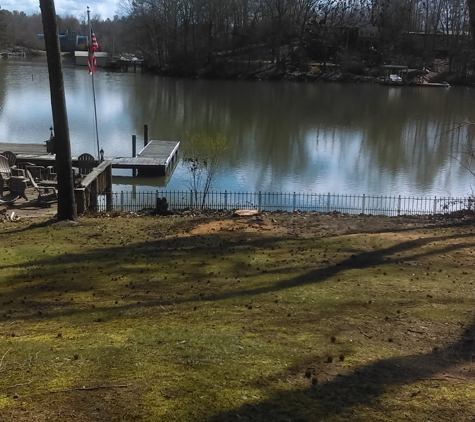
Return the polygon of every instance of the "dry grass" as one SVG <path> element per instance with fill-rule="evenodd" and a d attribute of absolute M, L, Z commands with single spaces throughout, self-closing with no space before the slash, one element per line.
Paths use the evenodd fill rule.
<path fill-rule="evenodd" d="M 151 217 L 83 218 L 79 225 L 20 222 L 0 225 L 0 412 L 2 421 L 90 421 L 289 421 L 353 421 L 444 420 L 472 421 L 475 414 L 473 399 L 474 363 L 473 251 L 475 246 L 471 217 L 439 221 L 422 218 L 379 218 L 308 214 L 274 214 L 252 219 L 236 219 L 229 216 L 201 217 Z"/>

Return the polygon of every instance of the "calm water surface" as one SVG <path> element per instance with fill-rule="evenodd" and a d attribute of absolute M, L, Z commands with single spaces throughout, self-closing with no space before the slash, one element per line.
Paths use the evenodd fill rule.
<path fill-rule="evenodd" d="M 475 90 L 466 88 L 429 88 L 389 87 L 374 85 L 308 84 L 283 82 L 214 81 L 170 79 L 131 73 L 111 73 L 99 70 L 95 77 L 100 143 L 107 156 L 127 156 L 131 154 L 131 136 L 136 133 L 140 146 L 143 141 L 143 125 L 148 123 L 150 139 L 185 140 L 187 133 L 197 132 L 224 133 L 228 140 L 216 188 L 220 190 L 237 191 L 267 191 L 391 195 L 445 196 L 464 196 L 471 193 L 474 178 L 458 163 L 467 140 L 467 127 L 459 124 L 468 121 L 475 122 Z M 18 59 L 2 59 L 0 63 L 0 134 L 2 141 L 38 143 L 48 139 L 52 118 L 47 68 L 44 60 Z M 65 62 L 64 73 L 72 152 L 74 156 L 84 152 L 95 154 L 91 79 L 85 67 L 76 67 Z M 114 190 L 155 190 L 165 186 L 169 189 L 187 189 L 187 170 L 179 163 L 171 179 L 131 179 L 129 171 L 114 171 Z"/>

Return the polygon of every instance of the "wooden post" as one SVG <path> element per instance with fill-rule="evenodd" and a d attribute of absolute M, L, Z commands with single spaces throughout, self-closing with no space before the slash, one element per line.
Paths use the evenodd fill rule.
<path fill-rule="evenodd" d="M 96 212 L 98 211 L 98 195 L 97 182 L 97 178 L 91 183 L 90 188 L 91 189 L 90 191 L 91 199 L 90 206 L 93 211 Z"/>
<path fill-rule="evenodd" d="M 148 144 L 148 126 L 146 123 L 144 126 L 144 146 L 145 148 Z"/>
<path fill-rule="evenodd" d="M 132 157 L 136 157 L 136 135 L 132 135 Z M 132 169 L 132 176 L 135 177 L 136 175 L 136 168 Z"/>
<path fill-rule="evenodd" d="M 77 214 L 81 214 L 85 212 L 87 208 L 86 203 L 86 195 L 85 188 L 75 188 L 75 198 L 76 202 Z"/>
<path fill-rule="evenodd" d="M 107 211 L 111 211 L 113 209 L 112 192 L 112 163 L 110 163 L 107 168 L 106 171 L 106 186 L 107 184 L 106 191 L 106 207 Z"/>

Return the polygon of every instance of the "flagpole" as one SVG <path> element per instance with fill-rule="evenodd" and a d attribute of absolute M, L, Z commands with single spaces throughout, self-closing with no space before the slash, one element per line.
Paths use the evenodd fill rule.
<path fill-rule="evenodd" d="M 93 62 L 92 54 L 94 54 L 92 42 L 92 30 L 90 22 L 90 11 L 88 6 L 87 8 L 88 26 L 89 30 L 88 43 L 88 50 L 89 60 L 92 65 L 93 66 L 91 70 L 92 82 L 94 117 L 95 131 L 95 135 L 97 146 L 97 156 L 99 161 L 101 159 L 100 152 L 99 136 L 98 127 L 97 111 L 95 89 L 95 83 L 94 79 L 95 67 Z"/>

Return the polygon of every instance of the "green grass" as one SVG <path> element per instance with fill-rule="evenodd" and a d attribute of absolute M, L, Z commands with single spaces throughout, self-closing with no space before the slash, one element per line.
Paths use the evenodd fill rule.
<path fill-rule="evenodd" d="M 212 219 L 152 218 L 82 219 L 79 227 L 5 223 L 0 226 L 0 410 L 4 421 L 22 420 L 187 421 L 265 420 L 280 421 L 350 420 L 363 421 L 431 420 L 469 421 L 475 413 L 473 399 L 473 296 L 475 279 L 472 275 L 475 241 L 469 225 L 398 227 L 378 233 L 342 234 L 322 238 L 317 216 L 309 216 L 315 219 L 315 234 L 289 235 L 275 230 L 251 230 L 252 225 L 218 218 L 211 231 Z"/>

